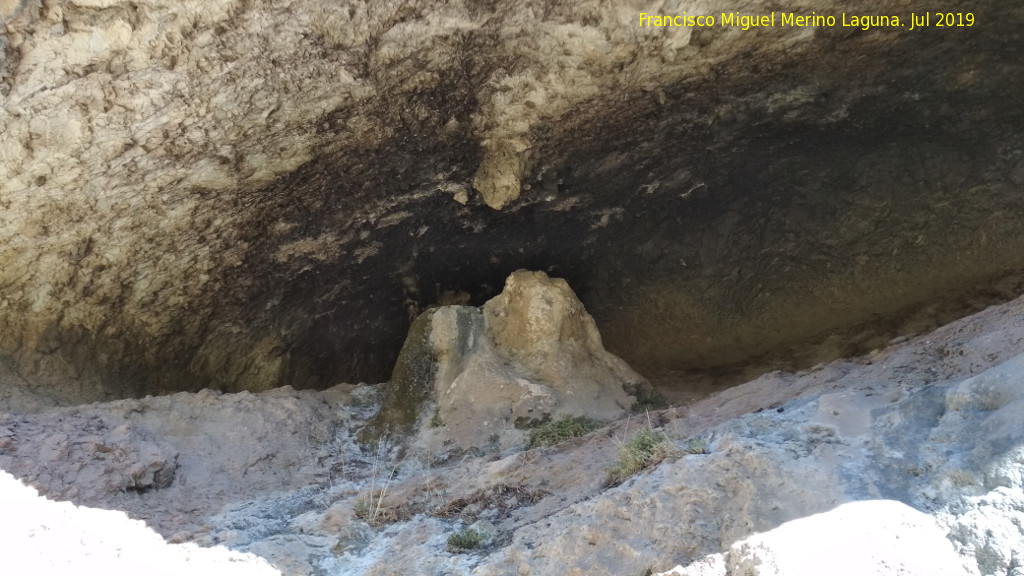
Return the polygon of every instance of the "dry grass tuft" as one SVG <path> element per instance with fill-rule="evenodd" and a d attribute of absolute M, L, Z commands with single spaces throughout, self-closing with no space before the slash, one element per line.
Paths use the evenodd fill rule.
<path fill-rule="evenodd" d="M 570 439 L 583 436 L 601 427 L 601 423 L 585 416 L 564 416 L 559 420 L 538 426 L 530 430 L 530 436 L 526 448 L 528 450 L 538 447 L 555 445 Z"/>
<path fill-rule="evenodd" d="M 656 431 L 649 426 L 640 430 L 625 442 L 619 442 L 619 457 L 615 464 L 608 469 L 605 485 L 609 487 L 618 485 L 627 479 L 640 472 L 650 468 L 670 457 L 679 454 L 679 450 L 668 438 L 663 432 Z"/>

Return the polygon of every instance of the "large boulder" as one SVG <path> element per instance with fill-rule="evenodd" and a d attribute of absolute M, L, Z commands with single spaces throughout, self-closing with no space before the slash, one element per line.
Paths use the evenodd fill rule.
<path fill-rule="evenodd" d="M 563 415 L 576 415 L 608 420 L 624 416 L 635 402 L 635 393 L 648 391 L 648 382 L 619 358 L 604 349 L 597 325 L 564 279 L 550 278 L 543 272 L 516 271 L 507 278 L 503 292 L 479 308 L 467 306 L 445 306 L 425 311 L 414 323 L 390 382 L 383 387 L 383 408 L 369 428 L 370 436 L 419 432 L 420 446 L 429 449 L 452 445 L 463 449 L 512 446 L 521 440 L 524 429 Z"/>

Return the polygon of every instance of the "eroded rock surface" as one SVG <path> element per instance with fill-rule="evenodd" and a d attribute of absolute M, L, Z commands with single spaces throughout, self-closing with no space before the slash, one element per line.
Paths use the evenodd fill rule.
<path fill-rule="evenodd" d="M 258 394 L 183 394 L 3 416 L 0 420 L 0 465 L 50 496 L 128 512 L 171 540 L 256 553 L 284 574 L 454 574 L 458 575 L 557 574 L 611 575 L 653 573 L 718 576 L 818 573 L 836 569 L 836 562 L 882 574 L 1017 575 L 1024 529 L 1024 426 L 1020 419 L 1024 390 L 1024 298 L 860 357 L 833 362 L 799 373 L 774 372 L 684 406 L 620 420 L 592 434 L 549 448 L 461 457 L 437 466 L 425 458 L 399 457 L 399 445 L 358 446 L 355 436 L 379 406 L 380 386 L 342 386 L 324 392 L 279 390 Z M 625 440 L 647 425 L 663 431 L 680 449 L 676 456 L 609 489 L 604 478 Z M 170 485 L 133 488 L 125 483 L 149 444 L 178 462 Z M 471 525 L 489 534 L 481 550 L 449 551 L 448 537 Z M 25 565 L 49 565 L 37 546 L 18 547 Z M 694 439 L 703 439 L 707 453 L 686 453 Z M 18 527 L 4 543 L 29 537 Z"/>
<path fill-rule="evenodd" d="M 1024 6 L 1003 1 L 883 0 L 869 5 L 876 14 L 972 11 L 974 27 L 951 28 L 641 27 L 640 12 L 762 14 L 770 7 L 752 0 L 642 2 L 533 0 L 518 1 L 214 0 L 203 1 L 25 0 L 1 4 L 0 57 L 0 356 L 24 378 L 63 404 L 213 387 L 227 391 L 330 386 L 339 381 L 382 381 L 393 366 L 413 313 L 440 302 L 447 292 L 465 292 L 476 306 L 497 294 L 505 277 L 518 268 L 540 269 L 568 279 L 601 327 L 606 346 L 638 369 L 710 369 L 793 354 L 806 364 L 879 346 L 895 331 L 914 331 L 1018 293 L 1019 282 L 999 282 L 1024 267 L 1024 217 L 1017 201 L 1024 181 L 1024 116 L 1015 102 L 1024 101 Z M 807 0 L 775 10 L 835 15 L 867 10 L 858 0 Z M 903 326 L 908 314 L 931 304 L 923 325 Z"/>
<path fill-rule="evenodd" d="M 383 387 L 382 410 L 371 424 L 375 435 L 418 433 L 417 448 L 434 455 L 445 445 L 458 449 L 483 448 L 487 443 L 504 450 L 523 443 L 523 430 L 561 416 L 585 416 L 606 421 L 623 417 L 636 401 L 635 393 L 649 392 L 650 385 L 624 362 L 604 349 L 596 325 L 565 280 L 549 278 L 544 272 L 516 271 L 507 278 L 503 292 L 480 307 L 448 306 L 427 311 L 415 322 L 390 382 Z"/>
<path fill-rule="evenodd" d="M 331 471 L 320 465 L 320 458 L 331 455 L 337 427 L 351 418 L 361 421 L 358 407 L 351 406 L 350 385 L 314 394 L 281 389 L 258 396 L 249 393 L 225 395 L 210 391 L 49 410 L 34 416 L 0 413 L 0 467 L 35 486 L 47 497 L 68 499 L 87 506 L 129 509 L 144 502 L 178 509 L 175 515 L 151 519 L 151 525 L 169 536 L 175 534 L 174 524 L 198 510 L 209 510 L 237 500 L 240 493 L 257 496 L 286 488 L 314 484 Z"/>
<path fill-rule="evenodd" d="M 0 0 L 0 467 L 54 498 L 127 511 L 171 540 L 259 553 L 283 573 L 623 574 L 670 570 L 719 576 L 742 570 L 793 570 L 790 535 L 858 516 L 861 505 L 889 501 L 885 534 L 951 545 L 966 574 L 1018 575 L 1024 567 L 1020 379 L 1024 308 L 1019 300 L 921 337 L 883 347 L 897 333 L 922 333 L 947 319 L 1020 294 L 1024 261 L 1024 107 L 1024 21 L 1024 3 L 888 0 L 870 3 L 872 13 L 972 12 L 974 26 L 952 28 L 642 27 L 639 12 L 864 13 L 865 2 L 813 0 L 772 8 L 752 0 L 638 2 L 529 0 L 519 2 L 328 0 Z M 876 351 L 796 373 L 788 368 L 639 421 L 631 418 L 555 448 L 518 452 L 510 434 L 484 457 L 404 458 L 395 444 L 359 445 L 356 434 L 390 391 L 371 386 L 295 391 L 386 377 L 417 314 L 454 299 L 482 305 L 521 267 L 568 279 L 600 326 L 606 347 L 645 372 L 660 369 L 679 384 L 691 370 L 737 375 L 752 363 L 787 366 Z M 476 373 L 509 388 L 491 407 L 497 419 L 558 409 L 559 392 L 529 386 L 574 370 L 550 361 L 556 351 L 589 377 L 617 369 L 603 356 L 560 345 Z M 621 444 L 642 425 L 661 429 L 682 449 L 701 438 L 711 453 L 682 455 L 609 490 L 603 479 Z M 420 340 L 426 350 L 470 350 L 489 313 L 440 307 L 413 325 L 413 335 L 454 334 L 454 348 Z M 0 525 L 18 560 L 45 569 L 52 558 L 22 518 Z M 4 475 L 0 486 L 28 515 L 59 523 L 73 516 L 67 504 L 42 506 Z M 480 552 L 450 552 L 447 537 L 470 524 L 490 534 Z M 502 330 L 496 315 L 492 339 L 530 348 L 519 335 L 551 333 L 527 322 Z M 438 423 L 457 428 L 463 395 L 438 404 Z M 613 414 L 624 396 L 605 386 L 590 408 Z M 593 340 L 588 322 L 568 313 L 561 323 L 583 343 Z M 876 559 L 897 571 L 935 558 L 883 556 Z M 468 369 L 454 352 L 444 368 L 456 382 Z M 408 413 L 417 421 L 431 389 L 420 387 Z M 63 534 L 73 543 L 94 542 L 81 526 Z M 152 394 L 207 389 L 260 394 Z"/>

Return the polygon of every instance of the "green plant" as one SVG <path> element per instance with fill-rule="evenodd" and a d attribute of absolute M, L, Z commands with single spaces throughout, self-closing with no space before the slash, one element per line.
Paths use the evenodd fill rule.
<path fill-rule="evenodd" d="M 669 404 L 665 397 L 658 392 L 655 388 L 646 381 L 625 385 L 623 388 L 628 394 L 634 397 L 634 402 L 631 408 L 631 412 L 635 414 L 647 412 L 651 410 L 661 410 L 669 407 Z"/>
<path fill-rule="evenodd" d="M 662 395 L 652 388 L 639 388 L 633 393 L 635 400 L 631 408 L 632 413 L 643 413 L 652 410 L 661 410 L 669 407 L 669 403 Z"/>
<path fill-rule="evenodd" d="M 693 455 L 700 454 L 708 454 L 707 440 L 702 437 L 694 437 L 687 441 L 683 450 L 684 453 Z"/>
<path fill-rule="evenodd" d="M 559 420 L 538 426 L 530 430 L 530 435 L 526 448 L 530 449 L 543 446 L 552 446 L 570 439 L 585 435 L 599 428 L 603 424 L 585 416 L 564 416 Z"/>
<path fill-rule="evenodd" d="M 430 427 L 435 428 L 444 426 L 444 422 L 440 414 L 439 408 L 435 408 L 431 419 L 429 423 Z"/>
<path fill-rule="evenodd" d="M 663 432 L 656 431 L 649 426 L 640 430 L 627 441 L 619 443 L 619 456 L 615 464 L 607 470 L 606 486 L 615 486 L 641 471 L 652 467 L 679 451 Z"/>
<path fill-rule="evenodd" d="M 492 453 L 500 451 L 500 435 L 496 433 L 492 434 L 488 437 L 488 441 L 484 448 L 484 453 Z"/>
<path fill-rule="evenodd" d="M 480 531 L 473 528 L 466 528 L 450 535 L 447 541 L 447 548 L 449 552 L 454 553 L 477 549 L 482 547 L 488 536 L 485 532 Z"/>
<path fill-rule="evenodd" d="M 370 503 L 367 498 L 361 498 L 355 502 L 354 509 L 354 513 L 356 517 L 361 519 L 366 520 L 371 516 L 372 511 Z"/>

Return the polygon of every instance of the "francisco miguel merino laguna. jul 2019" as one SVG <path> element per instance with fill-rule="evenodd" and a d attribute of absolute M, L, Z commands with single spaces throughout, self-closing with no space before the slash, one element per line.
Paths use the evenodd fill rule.
<path fill-rule="evenodd" d="M 832 15 L 820 15 L 814 12 L 808 15 L 801 15 L 794 13 L 775 12 L 761 15 L 751 15 L 734 12 L 722 12 L 717 18 L 714 14 L 696 15 L 683 12 L 681 15 L 664 15 L 645 13 L 640 13 L 640 27 L 712 27 L 716 26 L 740 28 L 745 31 L 752 28 L 771 27 L 855 27 L 864 30 L 875 28 L 905 28 L 911 31 L 920 28 L 937 28 L 972 27 L 975 23 L 975 15 L 969 12 L 927 12 L 922 14 L 912 13 L 908 16 L 890 15 L 854 15 L 842 13 L 838 16 Z"/>

